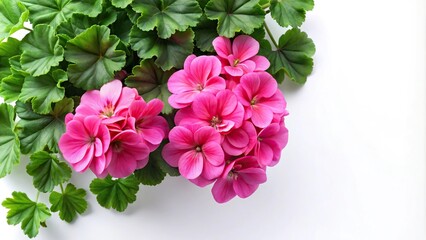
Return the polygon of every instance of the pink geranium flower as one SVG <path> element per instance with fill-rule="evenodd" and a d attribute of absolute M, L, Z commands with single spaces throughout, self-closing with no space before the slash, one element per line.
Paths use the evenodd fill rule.
<path fill-rule="evenodd" d="M 166 144 L 163 149 L 162 154 L 168 164 L 174 167 L 179 167 L 179 171 L 186 179 L 195 179 L 201 176 L 205 179 L 210 180 L 218 177 L 222 173 L 224 165 L 224 154 L 220 145 L 221 139 L 220 134 L 211 127 L 206 126 L 202 127 L 194 125 L 187 126 L 177 126 L 170 131 L 169 136 L 170 143 Z"/>
<path fill-rule="evenodd" d="M 186 108 L 179 111 L 176 116 L 175 120 L 178 125 L 197 124 L 205 126 L 210 126 L 217 130 L 218 132 L 225 133 L 229 131 L 233 128 L 239 128 L 242 124 L 244 117 L 244 108 L 238 101 L 236 95 L 229 90 L 220 90 L 216 96 L 208 92 L 200 94 L 196 97 L 191 108 Z"/>
<path fill-rule="evenodd" d="M 221 71 L 221 63 L 215 56 L 205 56 L 195 57 L 195 55 L 189 55 L 185 61 L 184 65 L 184 69 L 176 72 L 168 79 L 168 89 L 172 94 L 169 98 L 169 102 L 171 106 L 177 109 L 183 108 L 189 106 L 197 95 L 202 92 L 210 92 L 214 94 L 226 87 L 225 80 L 221 77 L 219 75 Z"/>
<path fill-rule="evenodd" d="M 141 136 L 137 133 L 132 130 L 124 130 L 115 136 L 111 141 L 111 145 L 106 155 L 109 160 L 110 158 L 110 163 L 107 169 L 102 175 L 102 177 L 107 175 L 109 173 L 112 177 L 119 178 L 127 177 L 131 174 L 137 169 L 143 168 L 148 162 L 149 153 L 150 153 L 148 146 L 143 142 Z"/>
<path fill-rule="evenodd" d="M 162 101 L 158 99 L 154 99 L 147 103 L 142 99 L 141 100 L 137 100 L 132 103 L 129 108 L 129 117 L 127 121 L 128 126 L 139 134 L 145 142 L 148 147 L 149 147 L 150 151 L 154 151 L 160 144 L 167 134 L 169 129 L 167 121 L 159 115 L 164 105 Z"/>
<path fill-rule="evenodd" d="M 232 46 L 230 39 L 223 37 L 217 37 L 212 43 L 215 50 L 224 67 L 223 66 L 222 74 L 226 73 L 232 76 L 238 77 L 243 75 L 243 74 L 255 71 L 263 71 L 269 68 L 270 64 L 266 57 L 260 56 L 256 56 L 259 50 L 259 43 L 253 38 L 249 36 L 245 35 L 240 35 L 233 40 Z"/>
<path fill-rule="evenodd" d="M 272 121 L 274 117 L 274 114 L 282 114 L 285 112 L 286 102 L 282 93 L 278 88 L 276 80 L 268 73 L 264 72 L 253 72 L 255 73 L 250 73 L 243 76 L 239 85 L 235 89 L 235 94 L 237 95 L 239 100 L 245 108 L 245 119 L 251 119 L 253 123 L 256 127 L 263 128 L 267 127 Z"/>
<path fill-rule="evenodd" d="M 261 130 L 258 135 L 257 140 L 256 146 L 254 148 L 254 154 L 258 159 L 260 166 L 273 166 L 278 163 L 280 158 L 282 149 L 287 145 L 288 139 L 288 131 L 286 127 L 277 123 L 272 123 L 272 124 Z"/>
<path fill-rule="evenodd" d="M 65 134 L 63 134 L 59 141 L 59 147 L 64 157 L 72 166 L 77 172 L 84 172 L 90 167 L 95 174 L 101 174 L 109 164 L 108 158 L 105 157 L 105 153 L 108 151 L 110 143 L 110 136 L 107 127 L 101 124 L 101 119 L 95 116 L 89 116 L 85 118 L 78 118 L 71 120 L 69 119 L 73 115 L 69 115 Z"/>
<path fill-rule="evenodd" d="M 139 96 L 136 90 L 131 88 L 123 87 L 121 81 L 117 80 L 114 80 L 102 86 L 100 90 L 90 90 L 83 94 L 80 105 L 76 109 L 76 117 L 94 115 L 100 117 L 104 123 L 114 123 L 124 119 L 123 114 L 126 114 L 131 103 Z"/>
<path fill-rule="evenodd" d="M 245 121 L 241 128 L 236 129 L 232 130 L 229 134 L 225 135 L 224 139 L 222 143 L 222 147 L 225 153 L 234 156 L 238 156 L 243 154 L 247 155 L 253 148 L 257 142 L 257 135 L 256 130 L 253 124 L 249 121 Z"/>
<path fill-rule="evenodd" d="M 265 170 L 259 166 L 258 162 L 256 158 L 252 156 L 247 156 L 238 159 L 231 162 L 226 166 L 224 171 L 222 175 L 214 184 L 212 191 L 213 196 L 215 200 L 219 203 L 223 203 L 229 201 L 237 195 L 242 198 L 246 198 L 253 194 L 256 190 L 260 184 L 266 182 L 267 179 Z"/>

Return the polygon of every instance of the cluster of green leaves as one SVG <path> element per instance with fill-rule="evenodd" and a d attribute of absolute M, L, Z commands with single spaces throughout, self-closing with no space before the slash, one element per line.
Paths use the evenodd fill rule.
<path fill-rule="evenodd" d="M 87 208 L 86 191 L 68 183 L 72 171 L 60 158 L 58 142 L 65 129 L 64 116 L 74 111 L 81 95 L 87 90 L 96 89 L 120 75 L 124 71 L 130 74 L 124 80 L 126 85 L 137 89 L 146 101 L 157 98 L 166 103 L 162 113 L 167 119 L 172 119 L 174 112 L 168 102 L 169 93 L 166 82 L 174 72 L 183 67 L 184 60 L 191 54 L 214 54 L 212 42 L 218 35 L 232 38 L 240 34 L 248 34 L 257 39 L 261 46 L 260 54 L 266 56 L 272 64 L 268 70 L 281 83 L 286 76 L 292 81 L 302 84 L 312 71 L 315 47 L 311 39 L 299 28 L 305 20 L 306 12 L 313 9 L 313 0 L 0 0 L 0 96 L 6 103 L 0 105 L 0 178 L 7 176 L 19 162 L 22 154 L 31 156 L 26 172 L 33 177 L 33 183 L 38 192 L 50 194 L 49 200 L 51 207 L 30 199 L 26 193 L 16 192 L 2 203 L 9 210 L 7 218 L 10 224 L 21 224 L 23 230 L 30 237 L 36 236 L 39 229 L 53 212 L 59 212 L 59 217 L 68 222 L 72 221 Z M 178 176 L 179 172 L 167 164 L 161 156 L 162 146 L 151 154 L 148 165 L 125 179 L 94 179 L 89 189 L 95 194 L 100 205 L 123 212 L 129 204 L 135 201 L 140 184 L 153 186 L 162 182 L 166 175 Z M 268 13 L 278 24 L 287 29 L 276 42 L 264 20 Z M 11 35 L 22 28 L 29 32 L 21 41 Z M 32 25 L 31 30 L 23 26 L 28 20 Z"/>

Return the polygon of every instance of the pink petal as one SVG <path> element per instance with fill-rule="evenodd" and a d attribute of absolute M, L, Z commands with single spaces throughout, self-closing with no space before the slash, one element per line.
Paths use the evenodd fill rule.
<path fill-rule="evenodd" d="M 273 112 L 277 114 L 281 114 L 285 112 L 286 110 L 286 102 L 284 99 L 284 97 L 279 89 L 277 89 L 277 91 L 273 96 L 269 98 L 265 98 L 261 99 L 258 103 L 258 105 L 263 105 L 269 107 Z"/>
<path fill-rule="evenodd" d="M 92 90 L 84 93 L 81 98 L 81 102 L 80 104 L 76 109 L 76 116 L 80 115 L 85 117 L 90 115 L 94 115 L 98 116 L 103 109 L 104 107 L 103 103 L 101 101 L 100 96 L 100 92 L 97 90 Z"/>
<path fill-rule="evenodd" d="M 237 106 L 238 100 L 236 96 L 232 91 L 228 90 L 223 90 L 218 92 L 216 96 L 217 100 L 217 109 L 219 113 L 223 116 L 229 115 L 229 114 L 233 113 L 235 109 Z"/>
<path fill-rule="evenodd" d="M 163 131 L 160 130 L 155 128 L 143 128 L 145 129 L 141 129 L 142 138 L 152 144 L 160 144 L 162 141 L 164 137 L 164 135 Z"/>
<path fill-rule="evenodd" d="M 152 99 L 152 100 L 148 102 L 143 112 L 143 115 L 151 117 L 156 116 L 160 114 L 164 106 L 164 104 L 161 100 L 157 99 Z"/>
<path fill-rule="evenodd" d="M 194 136 L 195 144 L 198 145 L 203 145 L 210 142 L 214 142 L 220 144 L 221 140 L 220 134 L 214 130 L 214 128 L 208 126 L 204 126 L 195 131 Z M 170 139 L 170 135 L 169 133 L 169 137 Z"/>
<path fill-rule="evenodd" d="M 259 132 L 259 137 L 263 139 L 264 138 L 268 138 L 273 137 L 278 133 L 280 129 L 280 125 L 276 123 L 273 123 L 271 124 Z"/>
<path fill-rule="evenodd" d="M 66 132 L 60 139 L 59 143 L 59 147 L 65 159 L 70 163 L 75 163 L 81 161 L 81 160 L 85 155 L 90 145 L 88 142 L 73 138 L 68 134 Z"/>
<path fill-rule="evenodd" d="M 91 170 L 96 174 L 94 175 L 99 175 L 109 166 L 105 165 L 107 164 L 107 161 L 105 155 L 101 155 L 100 157 L 95 157 L 92 162 L 90 166 Z"/>
<path fill-rule="evenodd" d="M 121 178 L 129 176 L 132 172 L 134 172 L 137 166 L 136 160 L 134 158 L 131 153 L 122 152 L 118 153 L 117 152 L 113 152 L 112 158 L 111 162 L 108 167 L 108 171 L 111 176 L 117 178 Z"/>
<path fill-rule="evenodd" d="M 244 118 L 245 115 L 244 108 L 241 104 L 242 103 L 237 103 L 237 105 L 233 112 L 230 114 L 226 116 L 223 116 L 223 119 L 234 122 L 235 124 L 234 128 L 238 128 L 242 125 Z"/>
<path fill-rule="evenodd" d="M 89 116 L 84 119 L 84 124 L 87 134 L 88 132 L 90 137 L 97 136 L 99 128 L 101 123 L 101 119 L 100 119 L 96 116 Z"/>
<path fill-rule="evenodd" d="M 216 52 L 220 57 L 225 58 L 232 53 L 231 47 L 231 43 L 230 39 L 223 37 L 218 37 L 213 40 L 212 44 Z"/>
<path fill-rule="evenodd" d="M 137 100 L 132 102 L 129 108 L 129 115 L 137 120 L 142 118 L 143 116 L 144 109 L 145 109 L 147 105 L 144 101 L 140 100 Z"/>
<path fill-rule="evenodd" d="M 99 156 L 103 155 L 104 151 L 103 149 L 103 145 L 100 139 L 98 137 L 97 139 L 96 137 L 94 146 L 95 148 L 95 157 L 101 157 Z"/>
<path fill-rule="evenodd" d="M 200 174 L 200 176 L 194 179 L 189 179 L 189 181 L 200 187 L 204 187 L 214 182 L 214 180 L 208 180 L 202 176 Z"/>
<path fill-rule="evenodd" d="M 66 132 L 70 137 L 74 139 L 78 139 L 83 141 L 87 141 L 90 139 L 90 135 L 89 134 L 84 126 L 84 122 L 82 122 L 78 120 L 71 120 L 66 126 Z"/>
<path fill-rule="evenodd" d="M 185 152 L 180 158 L 178 162 L 179 170 L 182 176 L 188 179 L 192 179 L 196 178 L 201 175 L 203 168 L 203 157 L 201 153 L 197 153 L 196 151 L 192 150 Z"/>
<path fill-rule="evenodd" d="M 180 158 L 187 150 L 177 149 L 179 148 L 174 147 L 174 145 L 170 143 L 167 143 L 163 148 L 162 152 L 162 156 L 167 163 L 171 166 L 174 167 L 178 167 L 178 163 Z"/>
<path fill-rule="evenodd" d="M 236 58 L 237 58 L 241 61 L 244 61 L 254 56 L 258 53 L 259 49 L 259 43 L 253 38 L 249 36 L 245 35 L 240 35 L 235 38 L 232 45 L 232 52 Z"/>
<path fill-rule="evenodd" d="M 106 106 L 110 105 L 115 106 L 118 101 L 120 97 L 122 88 L 122 82 L 118 80 L 114 80 L 102 86 L 100 90 L 100 98 L 104 106 Z"/>
<path fill-rule="evenodd" d="M 196 83 L 190 79 L 186 71 L 184 70 L 179 70 L 171 75 L 167 83 L 168 88 L 170 92 L 176 94 L 194 90 Z"/>
<path fill-rule="evenodd" d="M 250 59 L 251 60 L 256 63 L 256 67 L 254 71 L 264 71 L 268 69 L 270 65 L 270 63 L 268 59 L 266 57 L 262 56 L 255 56 Z"/>
<path fill-rule="evenodd" d="M 171 106 L 176 109 L 179 109 L 184 108 L 192 104 L 194 98 L 200 93 L 193 91 L 190 92 L 185 92 L 178 94 L 173 94 L 169 97 L 168 101 Z"/>
<path fill-rule="evenodd" d="M 225 164 L 224 164 L 217 166 L 211 165 L 208 161 L 204 161 L 203 172 L 202 171 L 201 177 L 202 177 L 208 180 L 213 180 L 218 178 L 223 172 Z"/>
<path fill-rule="evenodd" d="M 195 58 L 191 63 L 190 67 L 190 71 L 191 75 L 197 83 L 205 83 L 209 78 L 214 77 L 219 75 L 221 71 L 221 64 L 219 60 L 215 57 L 213 56 L 202 56 Z"/>
<path fill-rule="evenodd" d="M 84 172 L 89 167 L 92 160 L 94 156 L 93 155 L 94 151 L 94 147 L 92 144 L 87 150 L 87 151 L 83 158 L 79 161 L 75 163 L 72 163 L 72 165 L 75 171 L 80 172 Z"/>
<path fill-rule="evenodd" d="M 196 57 L 196 55 L 192 54 L 190 55 L 185 59 L 184 64 L 184 70 L 188 72 L 190 72 L 190 67 L 191 63 Z"/>
<path fill-rule="evenodd" d="M 217 92 L 226 88 L 226 84 L 225 80 L 221 77 L 217 76 L 215 76 L 208 79 L 205 84 L 203 91 L 212 92 L 210 93 L 216 94 Z"/>
<path fill-rule="evenodd" d="M 224 66 L 224 70 L 230 75 L 236 77 L 242 76 L 244 73 L 244 71 L 239 67 L 228 66 Z"/>
<path fill-rule="evenodd" d="M 233 181 L 225 177 L 226 178 L 221 178 L 216 181 L 212 189 L 212 193 L 214 198 L 216 202 L 220 203 L 224 203 L 227 202 L 236 196 L 233 185 Z"/>
<path fill-rule="evenodd" d="M 124 87 L 121 92 L 121 95 L 116 105 L 115 106 L 115 113 L 116 115 L 120 115 L 120 113 L 124 112 L 127 114 L 128 109 L 133 101 L 136 100 L 137 96 L 139 96 L 137 90 L 133 88 Z M 117 91 L 117 90 L 118 89 L 114 90 Z"/>
<path fill-rule="evenodd" d="M 218 166 L 223 164 L 225 160 L 224 159 L 224 154 L 222 149 L 219 143 L 215 142 L 208 142 L 202 146 L 202 151 L 207 161 L 214 166 Z"/>
<path fill-rule="evenodd" d="M 242 129 L 238 129 L 233 131 L 225 137 L 230 144 L 238 148 L 242 148 L 248 145 L 250 140 L 250 139 L 247 133 Z"/>
<path fill-rule="evenodd" d="M 267 127 L 271 122 L 273 118 L 273 114 L 271 110 L 267 107 L 263 106 L 258 106 L 256 105 L 252 107 L 252 114 L 251 118 L 252 122 L 256 127 L 263 128 Z"/>
<path fill-rule="evenodd" d="M 239 63 L 238 66 L 240 68 L 245 72 L 243 73 L 249 73 L 254 71 L 256 67 L 256 66 L 255 62 L 254 62 L 250 60 L 246 60 L 246 61 Z"/>
<path fill-rule="evenodd" d="M 192 110 L 196 118 L 209 121 L 213 118 L 212 117 L 217 115 L 217 100 L 216 98 L 213 94 L 205 92 L 207 93 L 202 93 L 197 96 L 194 100 L 192 107 Z"/>
<path fill-rule="evenodd" d="M 68 113 L 68 115 L 67 113 L 64 120 L 66 125 L 71 121 L 73 120 L 74 116 L 72 113 Z"/>
<path fill-rule="evenodd" d="M 194 137 L 192 132 L 188 129 L 184 127 L 180 126 L 177 126 L 171 130 L 169 134 L 169 139 L 171 143 L 173 143 L 174 146 L 179 149 L 191 149 L 196 146 L 195 145 Z"/>
<path fill-rule="evenodd" d="M 233 182 L 233 187 L 235 192 L 238 196 L 242 198 L 246 198 L 253 194 L 257 189 L 258 187 L 258 185 L 251 185 L 245 182 L 242 178 L 239 178 Z"/>
<path fill-rule="evenodd" d="M 243 169 L 239 171 L 238 172 L 238 176 L 239 178 L 243 178 L 246 183 L 252 185 L 256 185 L 261 184 L 267 181 L 267 178 L 265 170 L 261 168 L 246 168 L 248 169 Z"/>
<path fill-rule="evenodd" d="M 261 166 L 268 166 L 271 162 L 273 158 L 274 154 L 274 153 L 271 147 L 267 144 L 260 142 L 258 147 L 256 148 L 255 149 L 255 154 L 258 158 L 258 161 Z"/>

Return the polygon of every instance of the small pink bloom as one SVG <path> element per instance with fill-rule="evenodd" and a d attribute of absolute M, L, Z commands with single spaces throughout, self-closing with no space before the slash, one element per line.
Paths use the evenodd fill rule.
<path fill-rule="evenodd" d="M 265 170 L 259 166 L 256 158 L 252 156 L 247 156 L 235 160 L 231 162 L 226 166 L 224 171 L 220 178 L 215 182 L 212 191 L 213 196 L 215 200 L 219 203 L 223 203 L 229 201 L 237 195 L 242 198 L 246 198 L 253 194 L 257 189 L 260 184 L 266 182 L 267 179 Z"/>
<path fill-rule="evenodd" d="M 237 129 L 231 130 L 229 134 L 225 135 L 224 140 L 222 143 L 222 147 L 224 152 L 232 156 L 238 156 L 243 154 L 247 155 L 253 148 L 257 142 L 257 133 L 255 128 L 253 124 L 249 121 L 245 121 L 242 126 L 242 127 Z"/>
<path fill-rule="evenodd" d="M 286 102 L 283 95 L 279 89 L 278 89 L 276 80 L 268 73 L 264 72 L 256 72 L 252 73 L 249 73 L 243 76 L 239 85 L 235 89 L 235 93 L 238 97 L 239 100 L 245 108 L 245 119 L 251 119 L 253 123 L 256 127 L 263 128 L 267 127 L 272 121 L 275 114 L 283 114 L 286 110 Z"/>
<path fill-rule="evenodd" d="M 196 124 L 206 126 L 211 126 L 219 132 L 224 133 L 228 132 L 233 128 L 239 128 L 242 124 L 244 117 L 244 108 L 238 101 L 236 95 L 229 90 L 223 90 L 218 92 L 216 96 L 208 92 L 200 94 L 196 97 L 192 106 L 181 110 L 177 114 L 175 120 L 178 125 L 183 125 Z"/>
<path fill-rule="evenodd" d="M 80 105 L 76 109 L 76 116 L 87 116 L 94 115 L 100 117 L 104 123 L 108 124 L 125 119 L 122 115 L 127 113 L 128 108 L 138 95 L 137 90 L 125 87 L 123 89 L 121 81 L 117 80 L 114 80 L 102 86 L 100 90 L 90 90 L 83 94 Z"/>
<path fill-rule="evenodd" d="M 143 142 L 140 135 L 135 132 L 131 130 L 124 130 L 115 136 L 111 141 L 111 145 L 106 155 L 107 158 L 110 159 L 110 163 L 107 169 L 102 175 L 103 176 L 108 175 L 105 173 L 109 173 L 112 177 L 119 178 L 127 177 L 131 174 L 137 169 L 143 168 L 148 162 L 149 153 L 150 153 L 148 146 Z"/>
<path fill-rule="evenodd" d="M 170 143 L 166 144 L 163 149 L 162 154 L 168 164 L 174 167 L 179 167 L 180 174 L 188 179 L 195 179 L 201 176 L 205 179 L 210 180 L 218 177 L 222 173 L 224 165 L 224 154 L 220 144 L 221 139 L 220 134 L 211 127 L 206 126 L 202 127 L 194 125 L 190 125 L 186 126 L 178 126 L 172 129 L 169 134 Z"/>
<path fill-rule="evenodd" d="M 221 63 L 215 56 L 205 56 L 195 57 L 195 55 L 189 55 L 185 61 L 184 65 L 184 69 L 176 72 L 168 79 L 168 88 L 172 94 L 169 98 L 169 102 L 172 107 L 178 109 L 189 106 L 200 92 L 210 92 L 214 94 L 223 89 L 225 89 L 225 80 L 221 77 L 219 75 L 221 71 Z"/>
<path fill-rule="evenodd" d="M 130 105 L 129 110 L 129 114 L 128 123 L 129 127 L 138 133 L 149 147 L 150 151 L 154 151 L 158 147 L 162 141 L 166 136 L 168 132 L 168 123 L 164 118 L 159 115 L 164 105 L 162 101 L 158 99 L 154 99 L 147 103 L 142 99 L 140 100 L 136 100 Z"/>
<path fill-rule="evenodd" d="M 59 147 L 64 157 L 72 166 L 77 172 L 84 172 L 90 167 L 95 174 L 99 174 L 103 172 L 109 163 L 105 155 L 105 154 L 109 148 L 110 140 L 110 136 L 107 127 L 101 124 L 101 119 L 95 116 L 89 116 L 85 118 L 78 118 L 73 120 L 69 120 L 66 126 L 66 133 L 60 138 Z"/>
<path fill-rule="evenodd" d="M 230 39 L 223 37 L 217 37 L 212 43 L 216 52 L 224 67 L 223 66 L 222 74 L 226 73 L 232 76 L 241 76 L 247 73 L 257 71 L 264 71 L 269 68 L 270 64 L 266 57 L 260 56 L 256 56 L 259 50 L 259 43 L 253 38 L 249 36 L 245 35 L 240 35 L 233 40 L 232 47 Z"/>
<path fill-rule="evenodd" d="M 273 123 L 261 130 L 258 135 L 257 140 L 256 146 L 254 148 L 254 154 L 257 158 L 261 166 L 274 166 L 279 162 L 281 154 L 282 149 L 287 145 L 288 139 L 288 130 L 283 124 Z"/>

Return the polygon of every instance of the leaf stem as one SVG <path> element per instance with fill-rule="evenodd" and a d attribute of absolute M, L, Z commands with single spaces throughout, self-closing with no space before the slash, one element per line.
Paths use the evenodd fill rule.
<path fill-rule="evenodd" d="M 268 3 L 267 3 L 263 5 L 261 5 L 261 8 L 264 9 L 269 8 L 271 4 L 270 3 L 269 1 Z"/>
<path fill-rule="evenodd" d="M 272 42 L 277 49 L 279 49 L 279 47 L 277 43 L 272 34 L 272 33 L 269 28 L 267 24 L 266 23 L 265 21 L 264 23 L 264 27 L 266 31 Z"/>
<path fill-rule="evenodd" d="M 58 186 L 60 186 L 61 192 L 62 193 L 64 193 L 64 191 L 62 183 Z"/>
<path fill-rule="evenodd" d="M 33 30 L 24 26 L 23 29 L 28 31 L 31 32 Z"/>
<path fill-rule="evenodd" d="M 39 202 L 38 201 L 40 195 L 40 191 L 37 191 L 36 199 L 35 202 Z"/>

